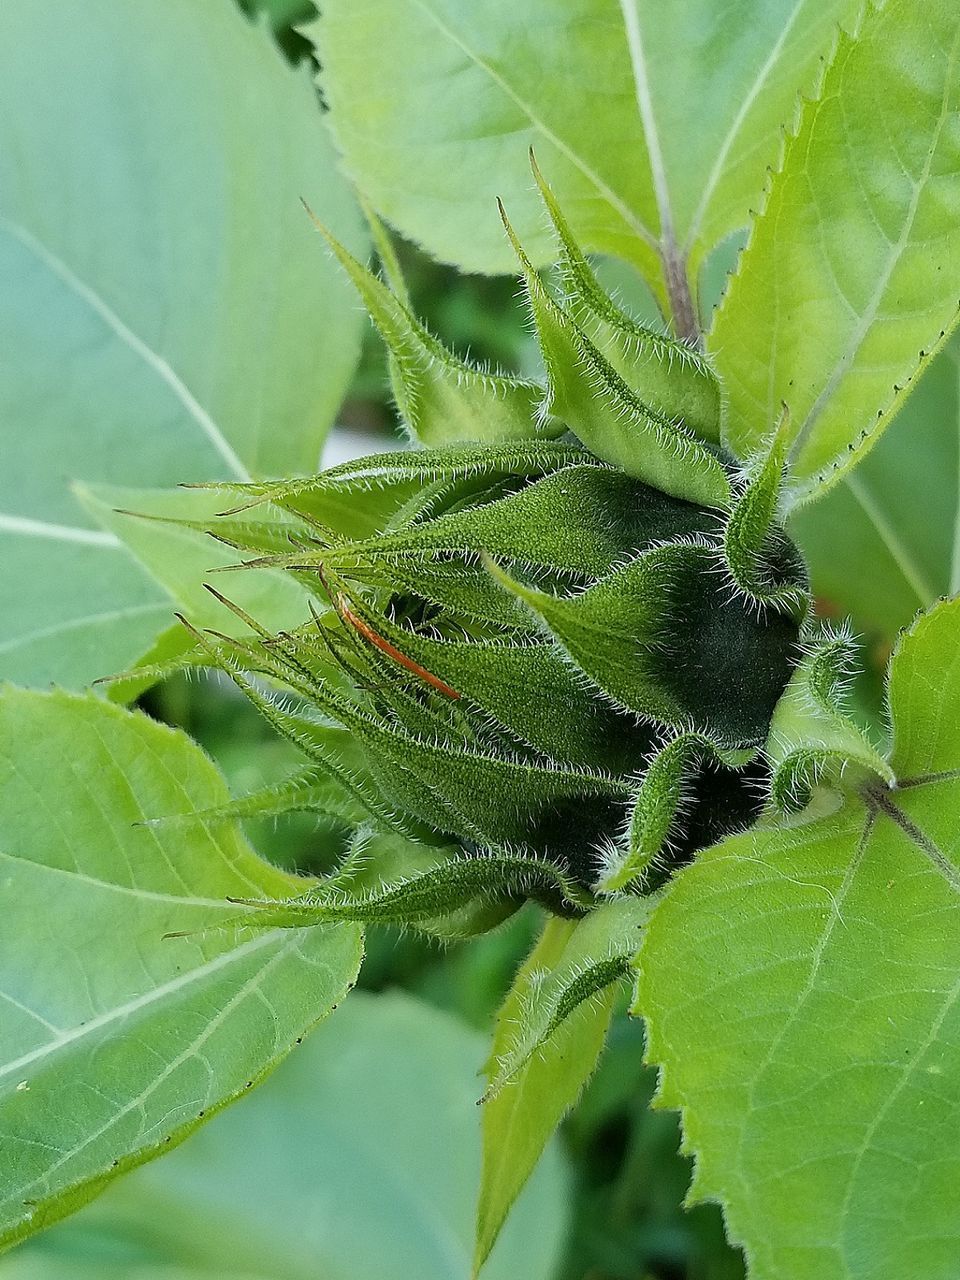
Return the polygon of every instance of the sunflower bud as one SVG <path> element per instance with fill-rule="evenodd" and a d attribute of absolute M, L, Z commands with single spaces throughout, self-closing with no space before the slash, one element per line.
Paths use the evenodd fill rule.
<path fill-rule="evenodd" d="M 721 395 L 715 376 L 702 355 L 634 323 L 603 293 L 538 173 L 560 247 L 563 289 L 557 296 L 536 276 L 515 240 L 549 378 L 544 389 L 472 368 L 452 356 L 410 315 L 406 303 L 336 245 L 334 249 L 374 313 L 391 351 L 396 398 L 422 448 L 360 460 L 307 479 L 240 487 L 245 508 L 267 503 L 282 510 L 287 549 L 278 554 L 276 526 L 227 517 L 219 535 L 257 557 L 247 563 L 293 573 L 317 600 L 313 622 L 293 633 L 252 635 L 248 641 L 221 641 L 215 656 L 312 759 L 314 769 L 343 790 L 342 811 L 362 810 L 366 835 L 432 851 L 430 870 L 363 898 L 363 919 L 390 908 L 391 919 L 460 914 L 469 902 L 512 904 L 531 895 L 562 911 L 582 910 L 596 895 L 647 889 L 698 848 L 751 821 L 763 803 L 763 748 L 779 701 L 797 666 L 807 595 L 803 564 L 776 519 L 784 460 L 774 431 L 769 453 L 744 473 L 719 445 Z M 348 913 L 350 900 L 317 893 L 292 909 L 289 921 Z M 297 694 L 300 706 L 281 705 L 248 681 L 254 669 Z"/>

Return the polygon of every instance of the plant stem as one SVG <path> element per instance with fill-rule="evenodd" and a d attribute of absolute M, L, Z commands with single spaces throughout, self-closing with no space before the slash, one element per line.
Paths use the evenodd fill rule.
<path fill-rule="evenodd" d="M 676 335 L 679 339 L 698 349 L 702 347 L 702 338 L 698 318 L 689 283 L 685 259 L 671 235 L 663 238 L 660 248 L 665 282 Z"/>

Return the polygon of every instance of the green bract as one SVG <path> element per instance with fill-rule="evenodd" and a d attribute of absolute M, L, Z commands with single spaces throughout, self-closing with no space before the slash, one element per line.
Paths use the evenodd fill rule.
<path fill-rule="evenodd" d="M 411 315 L 401 285 L 393 292 L 323 231 L 368 306 L 390 350 L 395 395 L 413 437 L 430 447 L 362 459 L 303 480 L 230 486 L 235 501 L 210 530 L 246 555 L 244 566 L 290 573 L 314 598 L 312 622 L 274 635 L 238 609 L 248 637 L 205 636 L 193 660 L 220 664 L 310 760 L 310 770 L 287 787 L 240 801 L 243 813 L 317 807 L 355 829 L 352 851 L 339 875 L 293 900 L 257 904 L 271 924 L 345 918 L 407 922 L 449 935 L 489 927 L 527 895 L 563 914 L 580 913 L 603 894 L 651 889 L 695 850 L 752 822 L 768 798 L 796 793 L 808 764 L 781 746 L 771 787 L 764 752 L 778 703 L 801 659 L 807 596 L 803 564 L 777 521 L 786 433 L 772 428 L 768 449 L 746 471 L 721 448 L 721 386 L 700 352 L 638 325 L 602 290 L 534 162 L 534 172 L 558 237 L 561 267 L 556 288 L 539 279 L 511 228 L 547 370 L 546 387 L 488 372 L 456 359 Z"/>

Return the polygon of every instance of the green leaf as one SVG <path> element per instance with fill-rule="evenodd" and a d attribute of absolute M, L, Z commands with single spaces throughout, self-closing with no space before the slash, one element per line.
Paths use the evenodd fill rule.
<path fill-rule="evenodd" d="M 0 1125 L 5 1135 L 0 1163 L 0 1244 L 11 1244 L 77 1207 L 124 1170 L 164 1152 L 262 1077 L 346 993 L 355 978 L 362 950 L 353 927 L 249 934 L 228 925 L 237 912 L 225 899 L 244 893 L 288 893 L 300 882 L 260 861 L 239 834 L 222 826 L 167 830 L 142 826 L 145 819 L 225 803 L 227 790 L 215 769 L 183 735 L 95 698 L 21 691 L 7 685 L 0 695 L 0 840 L 7 923 L 0 942 L 4 1002 L 0 1007 Z M 164 938 L 173 931 L 187 931 L 187 938 Z"/>
<path fill-rule="evenodd" d="M 554 918 L 547 923 L 539 941 L 518 974 L 498 1015 L 487 1072 L 491 1090 L 483 1105 L 484 1160 L 477 1220 L 475 1271 L 481 1270 L 513 1203 L 535 1167 L 549 1139 L 594 1070 L 606 1038 L 618 978 L 624 974 L 639 945 L 641 928 L 650 911 L 647 899 L 625 898 L 598 908 L 579 922 Z"/>
<path fill-rule="evenodd" d="M 377 997 L 357 991 L 335 1019 L 312 1035 L 245 1104 L 216 1119 L 171 1156 L 122 1179 L 81 1215 L 0 1262 L 3 1280 L 249 1280 L 467 1280 L 481 1152 L 476 1070 L 484 1051 L 484 1037 L 454 1018 L 399 992 Z M 550 1280 L 559 1261 L 568 1213 L 567 1178 L 561 1153 L 554 1143 L 521 1198 L 490 1261 L 484 1280 Z"/>
<path fill-rule="evenodd" d="M 662 300 L 668 291 L 660 259 L 661 239 L 681 281 L 688 256 L 694 280 L 705 253 L 746 221 L 768 165 L 777 162 L 782 128 L 794 116 L 796 92 L 812 81 L 836 22 L 857 12 L 856 0 L 768 0 L 762 5 L 717 7 L 713 0 L 696 0 L 679 7 L 610 0 L 528 0 L 521 6 L 503 0 L 467 5 L 449 0 L 328 0 L 310 34 L 317 45 L 324 91 L 348 169 L 386 218 L 437 256 L 470 270 L 507 272 L 513 264 L 494 217 L 493 198 L 500 196 L 536 264 L 547 262 L 553 253 L 526 170 L 526 151 L 532 145 L 584 250 L 615 253 L 639 265 Z"/>
<path fill-rule="evenodd" d="M 839 25 L 852 25 L 861 9 L 860 0 L 764 0 L 756 4 L 722 6 L 714 0 L 699 0 L 669 9 L 635 0 L 642 24 L 651 26 L 651 71 L 655 111 L 658 104 L 665 167 L 681 243 L 690 254 L 695 267 L 703 263 L 707 253 L 732 233 L 747 225 L 749 212 L 755 207 L 768 165 L 775 164 L 782 151 L 782 134 L 796 116 L 798 93 L 812 90 Z"/>
<path fill-rule="evenodd" d="M 683 1110 L 686 1143 L 699 1159 L 691 1196 L 722 1201 L 732 1236 L 744 1244 L 755 1274 L 770 1280 L 885 1280 L 898 1274 L 953 1280 L 960 1245 L 955 1118 L 960 1099 L 960 938 L 958 812 L 960 805 L 960 684 L 957 665 L 960 601 L 950 601 L 925 614 L 901 640 L 892 663 L 889 697 L 894 729 L 893 790 L 874 780 L 848 796 L 844 806 L 828 816 L 732 838 L 706 852 L 678 876 L 649 923 L 639 960 L 637 1008 L 649 1022 L 650 1059 L 662 1065 L 661 1104 Z"/>
<path fill-rule="evenodd" d="M 3 539 L 1 673 L 23 682 L 81 684 L 129 664 L 150 646 L 170 617 L 165 596 L 75 499 L 68 482 L 162 485 L 208 477 L 311 469 L 356 360 L 362 318 L 338 269 L 319 245 L 298 198 L 303 195 L 357 253 L 365 238 L 354 202 L 340 174 L 308 74 L 288 68 L 265 30 L 254 28 L 228 0 L 112 3 L 108 0 L 42 1 L 4 7 L 0 20 L 0 397 L 5 459 L 0 484 L 0 535 Z"/>
<path fill-rule="evenodd" d="M 910 392 L 914 379 L 957 320 L 960 267 L 960 18 L 954 5 L 939 0 L 919 13 L 911 0 L 890 0 L 881 7 L 868 7 L 856 37 L 842 35 L 817 99 L 807 103 L 715 324 L 711 342 L 729 397 L 726 436 L 740 457 L 756 449 L 786 403 L 790 410 L 795 499 L 807 497 L 836 481 L 875 441 Z"/>
<path fill-rule="evenodd" d="M 373 540 L 348 544 L 322 557 L 328 564 L 347 564 L 360 558 L 434 559 L 442 552 L 486 553 L 528 565 L 572 574 L 595 575 L 603 573 L 622 557 L 624 547 L 647 545 L 667 528 L 677 534 L 711 528 L 710 514 L 651 489 L 645 492 L 642 506 L 637 500 L 638 487 L 630 478 L 584 454 L 580 463 L 557 470 L 517 491 L 483 505 L 442 514 L 434 519 Z M 321 557 L 306 555 L 295 560 L 309 565 Z"/>
<path fill-rule="evenodd" d="M 790 528 L 804 550 L 814 590 L 826 613 L 852 615 L 857 626 L 892 641 L 899 629 L 911 622 L 918 609 L 931 606 L 940 595 L 960 591 L 960 409 L 958 405 L 958 357 L 953 343 L 932 362 L 896 420 L 859 464 L 817 502 L 796 510 Z"/>
<path fill-rule="evenodd" d="M 523 998 L 523 1015 L 508 1034 L 505 1026 L 488 1071 L 490 1081 L 486 1099 L 494 1098 L 527 1067 L 574 1011 L 624 973 L 639 947 L 641 932 L 652 908 L 653 898 L 625 895 L 595 908 L 579 921 L 570 936 L 552 941 L 550 955 L 548 969 L 537 982 L 529 986 Z"/>
<path fill-rule="evenodd" d="M 446 0 L 334 0 L 323 5 L 321 18 L 307 32 L 317 45 L 323 90 L 348 170 L 375 205 L 401 232 L 425 245 L 433 255 L 469 270 L 511 272 L 515 266 L 496 214 L 495 197 L 503 197 L 523 239 L 539 263 L 552 257 L 552 245 L 529 174 L 527 154 L 533 145 L 584 247 L 626 256 L 656 277 L 656 207 L 645 166 L 645 149 L 622 24 L 607 20 L 611 3 L 594 0 L 534 0 L 520 9 L 503 1 L 467 6 Z M 584 110 L 576 109 L 575 94 L 583 94 Z M 602 75 L 603 94 L 593 92 Z M 624 153 L 637 161 L 623 166 Z"/>
<path fill-rule="evenodd" d="M 540 477 L 574 463 L 591 460 L 577 444 L 542 440 L 411 450 L 397 450 L 345 461 L 316 475 L 275 482 L 204 486 L 221 495 L 224 513 L 240 514 L 268 500 L 309 522 L 353 539 L 362 539 L 394 526 L 397 518 L 408 512 L 407 503 L 430 502 L 435 492 L 455 494 L 457 486 L 473 484 L 515 477 Z"/>

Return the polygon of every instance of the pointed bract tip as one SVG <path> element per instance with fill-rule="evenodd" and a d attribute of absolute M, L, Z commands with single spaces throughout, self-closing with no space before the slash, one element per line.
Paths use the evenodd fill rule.
<path fill-rule="evenodd" d="M 182 613 L 175 611 L 174 616 L 181 625 L 197 640 L 202 644 L 204 639 L 201 633 Z"/>
<path fill-rule="evenodd" d="M 213 597 L 226 606 L 230 607 L 231 603 L 225 596 L 209 583 L 205 582 L 202 585 L 203 589 L 210 593 Z"/>

